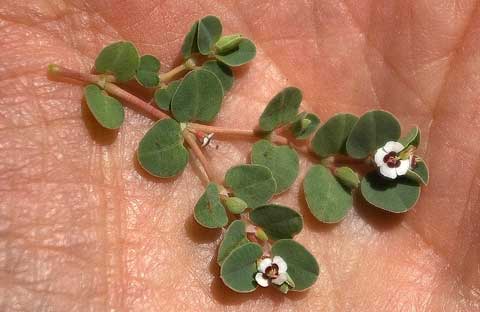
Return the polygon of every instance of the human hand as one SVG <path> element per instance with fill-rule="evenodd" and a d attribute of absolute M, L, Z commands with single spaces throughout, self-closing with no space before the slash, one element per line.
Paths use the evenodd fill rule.
<path fill-rule="evenodd" d="M 0 311 L 49 311 L 124 310 L 155 311 L 254 310 L 265 311 L 473 311 L 479 309 L 480 214 L 479 139 L 479 12 L 475 2 L 431 1 L 318 1 L 303 3 L 296 1 L 213 1 L 198 3 L 191 1 L 75 1 L 6 1 L 0 5 L 0 78 L 1 178 L 0 213 Z M 116 137 L 102 131 L 82 105 L 81 88 L 46 79 L 46 65 L 53 62 L 88 72 L 98 51 L 105 45 L 121 38 L 133 41 L 143 53 L 158 55 L 165 68 L 178 62 L 180 44 L 192 21 L 207 14 L 220 15 L 227 32 L 241 32 L 255 41 L 259 53 L 250 65 L 237 71 L 235 87 L 227 96 L 216 124 L 252 128 L 268 100 L 283 87 L 293 84 L 304 91 L 304 106 L 325 120 L 336 112 L 362 113 L 373 108 L 383 108 L 397 114 L 405 129 L 418 123 L 424 138 L 420 152 L 428 161 L 432 179 L 415 208 L 403 215 L 388 214 L 359 202 L 339 225 L 323 225 L 313 218 L 299 195 L 301 177 L 290 191 L 274 199 L 303 213 L 306 225 L 298 240 L 314 254 L 322 267 L 319 279 L 309 292 L 282 294 L 267 288 L 245 296 L 231 292 L 221 283 L 214 257 L 221 232 L 201 229 L 192 219 L 193 206 L 203 191 L 197 163 L 190 164 L 181 176 L 168 180 L 152 179 L 141 171 L 135 160 L 136 146 L 153 121 L 128 109 L 125 122 Z M 220 150 L 207 152 L 217 175 L 221 177 L 229 166 L 245 162 L 252 142 L 219 141 Z M 310 160 L 302 159 L 302 177 Z"/>

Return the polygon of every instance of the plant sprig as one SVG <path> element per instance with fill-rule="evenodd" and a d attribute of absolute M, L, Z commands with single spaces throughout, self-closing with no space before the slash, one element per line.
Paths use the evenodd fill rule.
<path fill-rule="evenodd" d="M 273 285 L 281 292 L 302 291 L 312 286 L 320 274 L 319 266 L 312 254 L 293 239 L 303 228 L 303 216 L 294 209 L 270 202 L 275 195 L 289 190 L 299 175 L 299 152 L 316 156 L 319 161 L 309 169 L 303 182 L 303 192 L 312 216 L 325 223 L 335 223 L 345 218 L 353 204 L 353 196 L 358 192 L 373 206 L 396 213 L 408 211 L 416 202 L 420 194 L 420 186 L 428 184 L 429 174 L 425 161 L 414 154 L 421 141 L 419 127 L 414 127 L 402 138 L 400 123 L 391 113 L 378 110 L 370 111 L 359 117 L 346 113 L 336 114 L 324 123 L 312 112 L 299 111 L 303 93 L 297 87 L 287 87 L 271 98 L 254 129 L 238 129 L 217 127 L 205 124 L 215 120 L 221 108 L 224 95 L 231 90 L 234 82 L 234 72 L 231 67 L 241 66 L 251 61 L 256 55 L 255 43 L 239 34 L 222 35 L 223 26 L 216 16 L 207 16 L 194 22 L 184 39 L 181 50 L 185 61 L 167 73 L 160 73 L 161 63 L 154 55 L 141 55 L 132 42 L 121 41 L 109 45 L 102 50 L 95 61 L 95 74 L 76 72 L 58 65 L 50 65 L 48 71 L 51 76 L 76 80 L 85 84 L 84 93 L 88 107 L 99 124 L 108 129 L 119 129 L 124 121 L 124 103 L 131 106 L 153 118 L 156 122 L 146 133 L 139 143 L 137 157 L 142 168 L 151 175 L 164 178 L 177 176 L 184 170 L 189 160 L 188 149 L 201 163 L 208 181 L 205 191 L 193 209 L 195 220 L 203 227 L 225 229 L 217 257 L 222 281 L 236 292 L 252 292 L 259 286 Z M 213 136 L 224 137 L 235 136 L 258 139 L 252 148 L 250 163 L 233 165 L 225 174 L 224 184 L 215 175 L 205 154 L 205 148 L 210 145 Z M 146 89 L 154 89 L 153 105 L 126 91 L 119 84 L 134 81 Z M 372 169 L 363 177 L 344 162 L 354 164 L 360 160 Z"/>

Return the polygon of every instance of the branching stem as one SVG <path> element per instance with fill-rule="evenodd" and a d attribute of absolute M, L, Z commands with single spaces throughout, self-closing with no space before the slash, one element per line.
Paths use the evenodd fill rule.
<path fill-rule="evenodd" d="M 202 151 L 196 140 L 195 136 L 187 129 L 186 128 L 183 132 L 183 136 L 185 140 L 190 147 L 192 151 L 197 158 L 200 162 L 209 180 L 210 181 L 217 182 L 213 173 L 210 167 L 210 163 L 209 162 Z"/>

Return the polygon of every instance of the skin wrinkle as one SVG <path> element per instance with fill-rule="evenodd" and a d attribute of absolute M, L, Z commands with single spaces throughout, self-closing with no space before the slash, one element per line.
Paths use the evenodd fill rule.
<path fill-rule="evenodd" d="M 322 287 L 323 281 L 319 281 L 319 285 L 308 294 L 305 298 L 300 300 L 296 302 L 289 297 L 286 299 L 279 299 L 282 297 L 273 296 L 275 304 L 275 311 L 283 307 L 286 309 L 291 310 L 295 309 L 295 307 L 312 307 L 316 305 L 308 299 L 315 295 L 324 295 L 326 291 Z M 165 291 L 161 286 L 159 288 L 157 285 L 149 288 L 151 293 L 156 297 L 158 301 L 152 305 L 148 305 L 149 309 L 154 309 L 156 305 L 156 307 L 164 307 L 164 303 L 169 303 L 172 308 L 184 308 L 192 307 L 184 300 L 182 300 L 181 303 L 175 304 L 172 300 L 164 299 L 173 295 Z M 231 305 L 225 308 L 229 310 L 233 310 L 240 309 L 247 306 L 263 307 L 262 301 L 264 301 L 264 304 L 270 304 L 272 296 L 263 296 L 264 293 L 261 293 L 263 298 L 255 297 L 259 298 L 259 302 L 252 300 L 248 300 L 248 302 L 243 303 L 240 305 Z M 382 297 L 377 295 L 376 299 L 365 297 L 362 311 L 368 309 L 372 304 L 377 307 L 380 305 L 388 309 L 390 306 L 384 302 L 382 303 Z M 178 180 L 188 180 L 183 182 L 188 182 L 193 186 L 189 186 L 193 189 L 200 188 L 196 183 L 197 178 L 186 173 Z M 182 207 L 178 207 L 184 210 L 191 210 L 190 207 L 192 203 L 196 200 L 195 194 L 190 194 L 188 199 L 185 200 L 185 205 Z M 206 272 L 208 276 L 212 278 L 214 276 L 209 275 L 206 271 L 206 267 L 203 262 L 197 264 L 198 268 L 199 266 L 199 272 Z M 164 184 L 162 183 L 150 183 L 152 191 L 156 188 L 162 188 Z M 310 227 L 306 227 L 305 231 L 309 233 L 303 233 L 302 240 L 306 239 L 307 234 L 311 234 L 312 228 L 310 225 Z M 197 284 L 190 286 L 193 288 L 191 294 L 200 294 L 197 292 L 199 290 Z M 54 302 L 43 299 L 42 301 L 43 306 L 46 308 Z M 208 244 L 204 244 L 206 245 L 201 247 L 206 250 L 206 254 L 213 256 L 210 249 L 207 248 Z M 325 233 L 324 239 L 316 242 L 322 244 L 327 239 L 328 233 Z M 201 248 L 194 243 L 191 246 L 192 250 L 197 250 Z M 340 297 L 333 300 L 339 302 L 345 298 L 341 292 Z M 214 302 L 218 302 L 218 299 L 215 299 L 207 306 L 211 307 L 215 307 Z M 207 283 L 203 284 L 200 284 L 200 287 L 206 287 L 208 293 L 210 290 Z M 402 305 L 406 310 L 409 306 L 402 299 Z M 127 129 L 132 129 L 131 125 L 126 125 L 123 129 L 124 133 Z M 125 146 L 126 153 L 128 154 L 128 150 L 134 150 L 128 146 Z M 346 225 L 341 224 L 335 228 L 340 229 L 345 227 Z M 66 104 L 68 105 L 76 105 L 77 103 L 72 99 L 71 103 Z M 144 296 L 144 292 L 140 291 L 137 294 L 137 296 Z M 186 234 L 179 232 L 178 234 L 180 239 Z M 174 219 L 183 219 L 184 215 L 180 215 Z M 77 87 L 65 85 L 64 88 L 75 88 Z M 332 270 L 336 270 L 332 263 L 329 267 Z M 323 255 L 316 250 L 315 255 L 321 256 Z M 136 141 L 136 138 L 129 137 L 128 140 Z M 362 276 L 365 272 L 358 271 L 359 276 Z M 125 302 L 132 302 L 133 298 L 131 297 Z M 258 104 L 263 102 L 260 95 Z M 146 119 L 140 118 L 138 123 L 140 123 Z M 311 239 L 312 243 L 317 241 L 312 237 Z M 333 289 L 342 289 L 336 285 Z M 324 301 L 327 299 L 325 298 L 320 299 L 317 301 Z M 323 303 L 322 306 L 330 306 L 326 303 Z M 354 304 L 349 310 L 355 309 Z M 243 83 L 240 79 L 237 83 L 241 84 Z M 365 255 L 368 255 L 368 250 L 365 250 Z M 184 289 L 187 290 L 189 286 L 184 286 Z M 211 297 L 216 298 L 214 292 Z M 362 268 L 361 264 L 362 263 L 358 262 L 360 268 Z M 268 307 L 262 310 L 268 311 Z M 143 126 L 141 132 L 146 128 Z M 132 184 L 130 187 L 137 187 Z M 370 247 L 374 248 L 375 243 Z M 43 295 L 48 296 L 48 292 Z M 124 308 L 128 308 L 130 306 L 124 306 Z M 231 159 L 235 160 L 234 155 Z M 211 246 L 215 246 L 215 244 L 210 244 Z M 355 279 L 351 279 L 350 281 L 355 281 Z M 130 159 L 130 155 L 126 156 Z M 169 219 L 173 221 L 173 217 Z M 342 257 L 342 255 L 338 255 L 338 257 Z M 162 298 L 160 294 L 164 296 L 162 300 Z M 95 50 L 90 52 L 95 53 Z M 125 157 L 120 157 L 121 160 Z M 201 289 L 202 293 L 205 290 Z M 321 227 L 319 224 L 318 226 L 320 229 Z M 119 167 L 123 167 L 123 163 L 122 165 Z M 146 210 L 150 210 L 147 207 Z M 149 237 L 149 234 L 145 236 Z M 185 253 L 184 256 L 188 256 Z M 149 269 L 146 266 L 145 269 Z M 394 302 L 390 302 L 391 305 Z M 189 184 L 187 183 L 184 186 Z M 274 94 L 270 92 L 270 90 L 269 93 Z M 128 175 L 128 171 L 126 174 Z M 319 256 L 319 260 L 321 259 Z M 330 310 L 334 310 L 333 308 Z M 357 311 L 360 309 L 356 309 Z M 131 116 L 128 117 L 132 118 Z M 137 129 L 134 130 L 138 131 Z M 351 300 L 354 301 L 355 299 Z M 214 155 L 214 153 L 211 154 Z M 185 243 L 185 241 L 182 242 Z M 190 248 L 190 246 L 187 247 Z M 201 297 L 201 295 L 198 296 Z"/>
<path fill-rule="evenodd" d="M 480 10 L 480 1 L 477 1 L 464 30 L 462 36 L 458 42 L 458 47 L 451 52 L 452 53 L 449 57 L 448 66 L 449 68 L 443 79 L 442 86 L 432 108 L 431 118 L 432 122 L 429 127 L 430 129 L 434 124 L 438 110 L 439 104 L 443 98 L 442 95 L 444 94 L 449 78 L 451 74 L 451 69 L 455 67 L 454 65 L 456 57 L 458 57 L 458 51 L 460 51 L 463 46 L 462 45 L 466 40 L 469 33 L 470 28 L 471 28 L 474 21 L 475 14 Z M 427 141 L 429 142 L 431 139 L 432 131 L 429 131 L 429 135 Z M 429 146 L 428 145 L 425 154 L 428 154 L 429 150 Z"/>
<path fill-rule="evenodd" d="M 385 65 L 390 68 L 397 77 L 401 83 L 405 85 L 409 89 L 413 92 L 422 103 L 427 103 L 418 92 L 418 90 L 409 84 L 405 78 L 400 73 L 392 63 L 382 54 L 380 50 L 379 50 L 373 45 L 369 39 L 368 33 L 360 27 L 360 25 L 353 14 L 349 6 L 343 1 L 342 3 L 347 10 L 351 18 L 354 23 L 354 26 L 360 34 L 361 34 L 365 41 L 366 46 L 374 50 L 381 56 L 383 61 Z M 376 89 L 373 83 L 372 84 L 372 89 Z M 381 102 L 379 102 L 381 109 L 384 106 L 381 106 Z M 367 64 L 367 69 L 368 67 L 368 61 Z M 376 97 L 376 92 L 375 95 Z"/>

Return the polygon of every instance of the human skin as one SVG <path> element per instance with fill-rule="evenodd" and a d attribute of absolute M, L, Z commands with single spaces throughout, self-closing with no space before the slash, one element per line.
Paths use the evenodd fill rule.
<path fill-rule="evenodd" d="M 0 311 L 449 311 L 480 311 L 480 171 L 480 9 L 478 1 L 376 1 L 372 0 L 264 1 L 122 1 L 2 0 L 0 8 Z M 222 232 L 203 229 L 193 221 L 192 210 L 204 187 L 198 162 L 193 161 L 178 178 L 161 180 L 150 177 L 136 164 L 135 153 L 138 142 L 154 121 L 136 111 L 127 108 L 125 121 L 118 133 L 105 133 L 84 107 L 81 87 L 47 79 L 46 67 L 50 62 L 88 73 L 100 48 L 119 39 L 132 40 L 143 53 L 152 53 L 161 59 L 163 71 L 178 64 L 181 43 L 193 20 L 208 14 L 220 15 L 226 33 L 240 32 L 255 41 L 259 53 L 251 64 L 237 70 L 235 86 L 227 95 L 215 125 L 252 128 L 268 100 L 285 86 L 294 85 L 304 90 L 303 108 L 315 112 L 323 121 L 339 111 L 360 114 L 376 107 L 394 112 L 406 130 L 417 123 L 423 132 L 420 153 L 428 162 L 432 179 L 415 208 L 402 216 L 384 212 L 358 200 L 345 219 L 337 225 L 322 225 L 309 213 L 301 193 L 301 180 L 313 159 L 302 157 L 301 175 L 292 189 L 272 201 L 292 206 L 304 215 L 305 227 L 297 239 L 313 253 L 322 268 L 317 282 L 308 292 L 283 295 L 273 289 L 259 289 L 251 294 L 236 294 L 222 284 L 214 257 Z M 219 148 L 205 151 L 219 179 L 230 166 L 246 162 L 252 141 L 218 139 Z"/>

